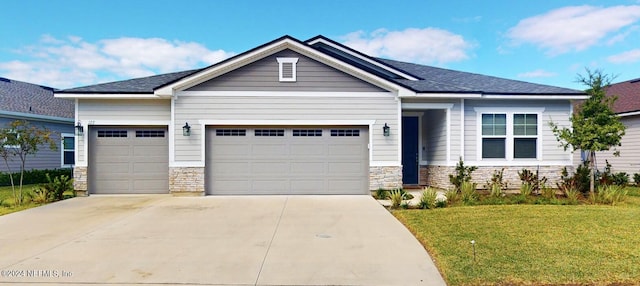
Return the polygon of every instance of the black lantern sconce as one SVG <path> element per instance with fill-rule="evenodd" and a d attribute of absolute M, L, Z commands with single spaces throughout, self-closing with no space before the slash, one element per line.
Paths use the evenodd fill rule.
<path fill-rule="evenodd" d="M 190 136 L 191 132 L 191 126 L 188 125 L 188 123 L 184 123 L 186 124 L 182 127 L 183 131 L 183 136 Z"/>
<path fill-rule="evenodd" d="M 83 136 L 84 132 L 84 129 L 80 121 L 78 121 L 75 127 L 76 131 L 76 135 L 79 136 Z"/>
<path fill-rule="evenodd" d="M 383 127 L 383 135 L 386 137 L 390 136 L 390 128 L 387 124 L 386 122 L 385 125 Z"/>

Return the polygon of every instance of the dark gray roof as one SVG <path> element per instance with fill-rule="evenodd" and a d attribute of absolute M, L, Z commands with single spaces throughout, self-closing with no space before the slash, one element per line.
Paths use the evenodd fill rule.
<path fill-rule="evenodd" d="M 64 118 L 74 118 L 74 104 L 73 100 L 55 98 L 53 88 L 38 85 L 4 78 L 0 78 L 0 109 L 4 111 L 16 112 L 28 114 L 40 115 Z"/>
<path fill-rule="evenodd" d="M 508 79 L 472 73 L 457 71 L 434 67 L 385 59 L 377 59 L 378 61 L 421 78 L 421 80 L 415 81 L 400 79 L 391 79 L 399 84 L 403 85 L 417 92 L 432 93 L 440 92 L 461 93 L 505 94 L 530 94 L 534 95 L 539 94 L 584 94 L 583 91 Z"/>
<path fill-rule="evenodd" d="M 180 79 L 201 70 L 202 69 L 194 69 L 196 70 L 191 70 L 171 73 L 133 79 L 106 83 L 57 91 L 55 93 L 153 93 L 156 88 Z"/>

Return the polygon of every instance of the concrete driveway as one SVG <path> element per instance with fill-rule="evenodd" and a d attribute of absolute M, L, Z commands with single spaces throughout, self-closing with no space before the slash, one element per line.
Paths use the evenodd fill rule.
<path fill-rule="evenodd" d="M 370 196 L 266 196 L 178 197 L 152 195 L 148 196 L 95 196 L 72 199 L 0 217 L 0 283 L 88 284 L 201 285 L 445 285 L 443 280 L 426 252 L 411 234 Z"/>

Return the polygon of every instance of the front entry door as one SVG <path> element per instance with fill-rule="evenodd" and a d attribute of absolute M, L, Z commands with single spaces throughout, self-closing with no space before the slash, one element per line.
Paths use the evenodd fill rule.
<path fill-rule="evenodd" d="M 402 117 L 402 154 L 403 176 L 403 184 L 412 185 L 418 185 L 419 169 L 419 145 L 418 141 L 419 129 L 419 124 L 418 117 Z"/>

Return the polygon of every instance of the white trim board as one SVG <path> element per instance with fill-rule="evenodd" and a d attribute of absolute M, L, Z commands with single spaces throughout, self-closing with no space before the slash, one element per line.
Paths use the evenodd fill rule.
<path fill-rule="evenodd" d="M 296 91 L 177 91 L 176 94 L 178 97 L 189 96 L 209 96 L 213 97 L 217 96 L 222 97 L 226 96 L 231 97 L 324 97 L 328 98 L 341 97 L 359 98 L 366 97 L 390 97 L 395 95 L 391 92 L 322 92 L 304 91 L 300 92 Z"/>

